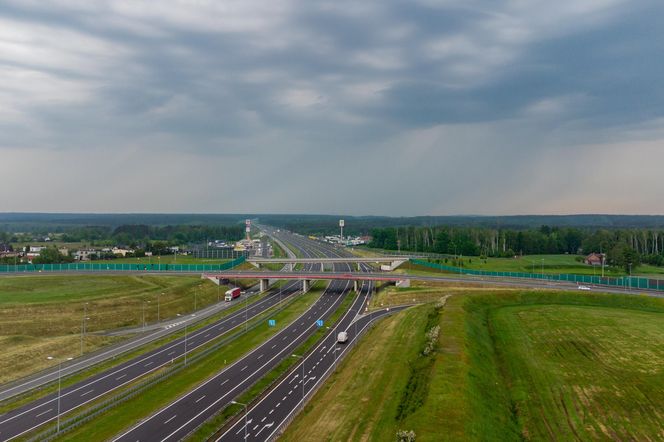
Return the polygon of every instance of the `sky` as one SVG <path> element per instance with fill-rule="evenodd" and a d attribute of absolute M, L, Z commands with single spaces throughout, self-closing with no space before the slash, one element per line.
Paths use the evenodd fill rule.
<path fill-rule="evenodd" d="M 664 184 L 664 2 L 653 0 L 411 0 L 405 1 L 185 0 L 2 0 L 0 12 L 0 211 L 79 212 L 324 213 L 358 215 L 551 214 L 588 213 L 663 214 Z"/>

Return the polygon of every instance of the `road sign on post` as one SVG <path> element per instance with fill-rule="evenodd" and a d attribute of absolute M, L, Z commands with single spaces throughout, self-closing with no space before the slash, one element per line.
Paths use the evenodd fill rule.
<path fill-rule="evenodd" d="M 322 327 L 324 325 L 324 321 L 321 319 L 320 319 L 316 321 L 316 323 L 318 327 Z"/>
<path fill-rule="evenodd" d="M 272 319 L 270 319 L 268 320 L 268 324 L 271 328 L 272 327 L 276 326 L 276 320 Z"/>

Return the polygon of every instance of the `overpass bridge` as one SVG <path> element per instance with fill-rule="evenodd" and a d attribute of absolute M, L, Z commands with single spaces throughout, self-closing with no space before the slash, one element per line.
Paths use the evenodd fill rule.
<path fill-rule="evenodd" d="M 291 272 L 296 264 L 320 264 L 322 270 L 326 264 L 357 264 L 359 269 L 360 263 L 373 264 L 384 264 L 386 263 L 390 265 L 390 270 L 393 270 L 408 260 L 408 257 L 330 257 L 318 258 L 314 257 L 310 258 L 266 258 L 254 257 L 248 258 L 245 260 L 260 269 L 261 265 L 272 264 L 289 264 Z"/>
<path fill-rule="evenodd" d="M 360 287 L 359 282 L 364 281 L 393 282 L 400 286 L 405 287 L 409 286 L 411 277 L 407 275 L 380 273 L 358 272 L 308 272 L 302 271 L 298 272 L 256 271 L 226 271 L 217 273 L 206 273 L 202 274 L 202 279 L 210 279 L 219 284 L 222 279 L 251 279 L 260 281 L 260 291 L 268 290 L 269 280 L 281 279 L 282 280 L 302 280 L 303 284 L 303 291 L 308 291 L 311 280 L 340 280 L 353 281 L 354 285 L 354 290 L 358 291 Z"/>

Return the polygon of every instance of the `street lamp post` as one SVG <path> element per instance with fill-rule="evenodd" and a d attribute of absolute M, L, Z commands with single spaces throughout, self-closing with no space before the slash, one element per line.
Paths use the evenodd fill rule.
<path fill-rule="evenodd" d="M 184 361 L 185 367 L 187 364 L 187 339 L 188 329 L 188 325 L 186 322 L 185 327 L 185 333 L 184 348 Z"/>
<path fill-rule="evenodd" d="M 164 294 L 163 291 L 162 293 L 157 295 L 158 307 L 158 317 L 157 322 L 160 322 L 160 296 Z"/>
<path fill-rule="evenodd" d="M 232 404 L 236 404 L 239 405 L 244 406 L 245 410 L 245 423 L 244 430 L 245 436 L 244 438 L 246 441 L 247 437 L 247 431 L 248 423 L 247 419 L 248 415 L 248 409 L 247 404 L 242 403 L 235 401 L 231 401 Z"/>
<path fill-rule="evenodd" d="M 88 303 L 84 303 L 84 314 L 82 318 L 81 327 L 80 343 L 80 347 L 81 357 L 84 353 L 84 336 L 86 333 L 87 329 L 86 325 L 88 319 L 89 321 L 89 317 L 87 317 L 87 307 Z"/>
<path fill-rule="evenodd" d="M 144 298 L 143 302 L 142 315 L 142 328 L 145 329 L 146 325 L 145 314 L 146 308 L 146 304 L 150 303 L 150 301 L 148 299 L 147 302 Z"/>
<path fill-rule="evenodd" d="M 57 410 L 57 423 L 56 432 L 59 433 L 60 429 L 60 414 L 61 385 L 61 366 L 63 361 L 69 361 L 74 359 L 70 357 L 66 358 L 57 358 L 52 356 L 48 356 L 47 359 L 50 360 L 58 360 L 58 387 Z"/>

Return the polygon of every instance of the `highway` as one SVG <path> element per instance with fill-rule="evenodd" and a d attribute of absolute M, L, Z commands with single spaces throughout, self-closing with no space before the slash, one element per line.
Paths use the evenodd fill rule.
<path fill-rule="evenodd" d="M 317 320 L 326 321 L 340 305 L 349 290 L 350 283 L 337 281 L 331 283 L 320 298 L 296 320 L 264 343 L 204 383 L 114 439 L 116 441 L 127 441 L 180 440 L 228 405 L 237 397 L 286 358 L 291 357 L 292 352 L 318 329 Z M 364 297 L 358 296 L 353 305 L 352 310 L 357 311 L 364 302 Z M 336 253 L 331 250 L 322 249 L 312 241 L 310 247 L 317 248 L 326 253 Z M 348 268 L 348 264 L 341 264 L 337 267 Z"/>
<path fill-rule="evenodd" d="M 244 413 L 233 426 L 215 440 L 220 441 L 242 441 L 247 440 L 264 441 L 273 439 L 290 421 L 312 393 L 323 383 L 334 368 L 339 358 L 343 357 L 360 334 L 375 320 L 404 308 L 383 309 L 364 316 L 355 316 L 364 310 L 371 289 L 370 284 L 367 284 L 352 306 L 339 323 L 314 350 L 304 357 L 285 379 L 249 409 L 245 420 Z M 349 340 L 343 344 L 337 344 L 336 338 L 339 331 L 347 331 Z"/>
<path fill-rule="evenodd" d="M 267 296 L 228 316 L 174 341 L 93 376 L 83 381 L 62 389 L 60 401 L 60 409 L 63 414 L 82 406 L 168 364 L 190 352 L 216 339 L 221 335 L 246 323 L 298 291 L 298 282 L 291 282 L 280 290 L 272 290 Z M 52 393 L 0 416 L 0 441 L 9 440 L 56 419 L 58 406 L 57 393 Z M 314 257 L 309 250 L 304 249 L 300 251 L 306 256 Z"/>

